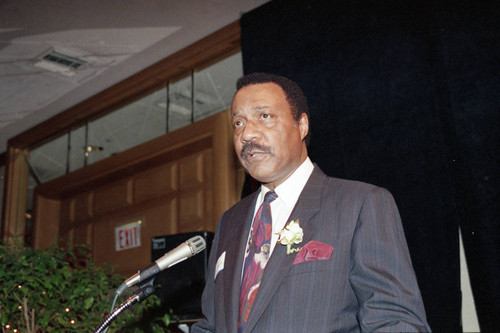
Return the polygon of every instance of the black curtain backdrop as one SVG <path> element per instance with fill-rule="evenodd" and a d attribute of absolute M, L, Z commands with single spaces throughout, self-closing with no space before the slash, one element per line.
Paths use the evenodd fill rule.
<path fill-rule="evenodd" d="M 459 254 L 459 225 L 462 231 L 471 280 L 481 331 L 498 331 L 499 299 L 498 269 L 499 165 L 499 74 L 500 50 L 499 15 L 493 2 L 479 1 L 295 1 L 271 1 L 241 17 L 244 73 L 263 71 L 287 76 L 299 83 L 308 98 L 311 115 L 311 140 L 309 151 L 312 160 L 331 176 L 368 182 L 387 188 L 394 195 L 402 216 L 405 232 L 425 305 L 429 323 L 434 331 L 461 331 L 461 306 Z"/>

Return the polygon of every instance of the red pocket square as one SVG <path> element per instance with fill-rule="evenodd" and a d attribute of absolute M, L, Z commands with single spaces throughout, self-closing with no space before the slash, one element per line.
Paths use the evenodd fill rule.
<path fill-rule="evenodd" d="M 296 255 L 294 260 L 293 265 L 311 261 L 322 260 L 329 260 L 334 249 L 334 247 L 330 245 L 321 242 L 315 241 L 310 241 L 304 246 L 302 248 Z"/>

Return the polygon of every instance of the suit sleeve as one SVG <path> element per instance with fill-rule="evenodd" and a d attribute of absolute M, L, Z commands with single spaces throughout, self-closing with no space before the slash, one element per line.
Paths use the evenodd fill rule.
<path fill-rule="evenodd" d="M 410 257 L 401 222 L 400 216 L 393 198 L 389 192 L 381 188 L 374 188 L 367 195 L 361 209 L 353 235 L 349 281 L 357 297 L 359 306 L 358 318 L 362 332 L 369 332 L 382 331 L 387 332 L 426 332 L 430 331 L 425 315 L 423 304 Z"/>
<path fill-rule="evenodd" d="M 215 299 L 214 295 L 215 285 L 214 277 L 215 273 L 215 268 L 217 257 L 217 251 L 219 239 L 221 222 L 219 221 L 213 241 L 209 259 L 208 268 L 206 279 L 206 284 L 203 292 L 201 305 L 204 319 L 194 324 L 191 328 L 190 332 L 194 333 L 211 332 L 215 332 L 215 317 L 214 313 L 215 309 Z"/>

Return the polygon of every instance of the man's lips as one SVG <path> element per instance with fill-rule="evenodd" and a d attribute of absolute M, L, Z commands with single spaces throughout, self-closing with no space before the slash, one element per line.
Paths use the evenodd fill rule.
<path fill-rule="evenodd" d="M 245 143 L 242 148 L 240 154 L 241 158 L 246 161 L 250 159 L 254 158 L 267 154 L 271 152 L 270 148 L 265 146 L 259 145 L 255 143 L 249 142 L 250 143 Z"/>
<path fill-rule="evenodd" d="M 245 154 L 244 153 L 243 159 L 247 160 L 251 158 L 258 157 L 264 154 L 265 154 L 265 152 L 259 151 L 252 151 Z"/>

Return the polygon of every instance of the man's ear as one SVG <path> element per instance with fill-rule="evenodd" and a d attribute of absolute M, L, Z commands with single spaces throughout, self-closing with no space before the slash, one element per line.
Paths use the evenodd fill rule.
<path fill-rule="evenodd" d="M 306 113 L 302 113 L 300 116 L 298 123 L 298 125 L 300 132 L 301 136 L 301 140 L 303 141 L 307 135 L 309 131 L 309 124 L 308 117 Z"/>

